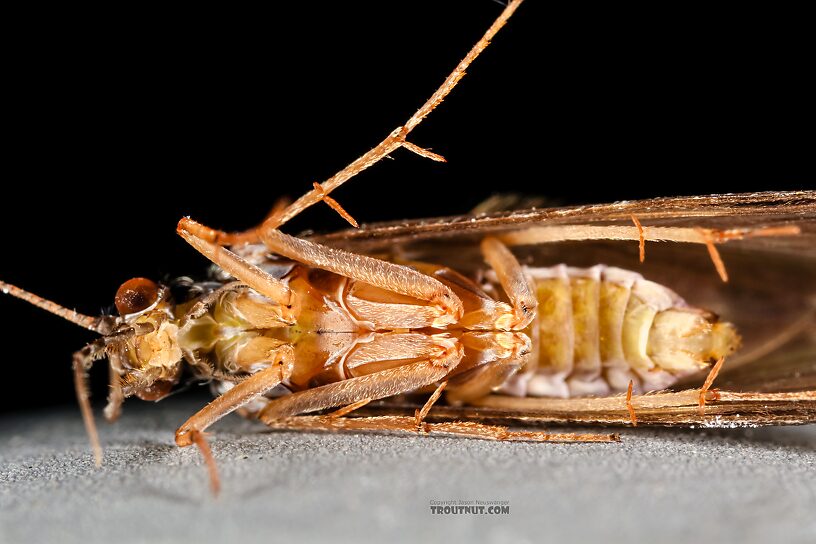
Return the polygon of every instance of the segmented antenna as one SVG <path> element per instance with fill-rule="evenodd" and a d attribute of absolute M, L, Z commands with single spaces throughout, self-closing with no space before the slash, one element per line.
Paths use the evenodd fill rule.
<path fill-rule="evenodd" d="M 0 281 L 0 290 L 3 294 L 7 294 L 22 300 L 89 330 L 96 332 L 102 332 L 100 329 L 103 320 L 97 317 L 88 316 L 67 308 L 6 282 Z"/>
<path fill-rule="evenodd" d="M 102 338 L 84 348 L 75 355 L 74 366 L 74 375 L 76 392 L 86 430 L 90 441 L 97 467 L 101 466 L 102 460 L 102 451 L 97 433 L 90 402 L 87 380 L 87 371 L 94 360 L 104 353 L 105 339 Z M 103 334 L 109 333 L 111 321 L 109 317 L 96 317 L 88 316 L 67 308 L 8 283 L 0 281 L 0 291 L 4 294 L 8 294 L 31 304 L 89 330 Z"/>

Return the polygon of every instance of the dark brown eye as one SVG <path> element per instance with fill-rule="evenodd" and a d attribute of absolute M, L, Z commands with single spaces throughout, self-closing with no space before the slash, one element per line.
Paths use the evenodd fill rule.
<path fill-rule="evenodd" d="M 154 282 L 145 278 L 132 278 L 121 285 L 117 291 L 115 298 L 115 304 L 117 309 L 122 316 L 142 311 L 155 303 L 159 295 L 159 286 Z"/>

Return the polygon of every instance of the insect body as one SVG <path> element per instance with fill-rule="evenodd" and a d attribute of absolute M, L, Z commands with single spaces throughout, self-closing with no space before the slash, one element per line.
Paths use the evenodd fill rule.
<path fill-rule="evenodd" d="M 709 390 L 717 369 L 740 342 L 735 327 L 689 305 L 668 288 L 616 267 L 522 266 L 511 247 L 569 240 L 638 240 L 642 259 L 646 240 L 662 240 L 705 245 L 723 280 L 727 278 L 716 244 L 735 241 L 804 236 L 799 224 L 786 223 L 786 215 L 771 224 L 708 229 L 679 223 L 643 227 L 634 214 L 643 211 L 650 220 L 659 204 L 609 215 L 610 224 L 564 223 L 570 212 L 554 211 L 555 220 L 530 223 L 540 212 L 364 229 L 329 240 L 298 238 L 279 231 L 281 226 L 310 206 L 323 200 L 356 227 L 356 223 L 328 194 L 364 169 L 401 148 L 435 160 L 443 158 L 406 140 L 408 135 L 445 97 L 518 6 L 513 1 L 438 90 L 404 125 L 396 128 L 379 145 L 291 204 L 276 207 L 261 225 L 243 233 L 218 232 L 185 217 L 176 232 L 218 267 L 216 282 L 186 282 L 186 291 L 174 299 L 169 288 L 140 277 L 124 283 L 115 296 L 119 316 L 85 317 L 2 281 L 0 289 L 103 335 L 74 355 L 74 374 L 82 413 L 99 463 L 102 459 L 84 379 L 93 362 L 107 356 L 112 373 L 106 418 L 115 420 L 125 397 L 159 400 L 187 379 L 211 381 L 218 396 L 176 430 L 178 446 L 198 445 L 211 467 L 213 486 L 218 484 L 204 430 L 235 409 L 277 428 L 384 430 L 404 432 L 441 432 L 488 439 L 515 440 L 612 441 L 617 437 L 607 434 L 579 435 L 510 431 L 505 428 L 461 421 L 425 422 L 431 408 L 444 391 L 450 406 L 478 405 L 554 414 L 584 413 L 586 421 L 619 423 L 621 412 L 634 424 L 636 407 L 646 409 L 653 421 L 673 423 L 678 413 L 686 425 L 705 420 L 704 403 L 731 418 L 730 407 L 759 414 L 753 403 L 762 402 L 762 414 L 751 421 L 801 423 L 816 417 L 816 398 L 811 391 L 775 396 L 729 396 Z M 466 270 L 435 259 L 380 256 L 379 251 L 339 247 L 358 237 L 393 241 L 437 236 L 441 230 L 472 235 L 475 227 L 485 227 L 467 242 L 469 249 L 478 248 L 479 264 Z M 343 417 L 373 401 L 416 392 L 432 392 L 430 400 L 413 414 L 370 417 Z M 716 361 L 713 373 L 702 387 L 679 393 L 654 393 Z M 804 202 L 796 220 L 803 224 L 816 214 L 816 196 L 806 193 L 789 196 Z M 748 195 L 730 199 L 742 212 L 760 197 Z M 339 407 L 339 411 L 312 416 L 300 415 Z M 677 218 L 675 210 L 654 219 Z M 519 408 L 515 401 L 533 401 Z"/>
<path fill-rule="evenodd" d="M 587 269 L 570 268 L 562 265 L 550 268 L 528 268 L 527 273 L 534 282 L 539 308 L 532 329 L 538 354 L 532 369 L 515 378 L 505 389 L 522 396 L 553 396 L 560 397 L 600 395 L 626 391 L 630 382 L 637 384 L 636 391 L 656 391 L 670 386 L 680 378 L 698 371 L 734 351 L 739 339 L 732 325 L 718 321 L 714 315 L 688 306 L 679 296 L 667 288 L 644 279 L 640 274 L 602 265 Z"/>
<path fill-rule="evenodd" d="M 532 279 L 536 294 L 525 310 L 496 299 L 474 282 L 449 268 L 417 263 L 413 266 L 435 278 L 461 301 L 462 315 L 453 323 L 441 324 L 437 309 L 423 301 L 399 295 L 339 275 L 293 263 L 287 266 L 276 265 L 280 278 L 294 293 L 291 308 L 284 308 L 243 285 L 231 282 L 191 301 L 173 307 L 169 301 L 158 302 L 125 319 L 132 325 L 151 325 L 154 331 L 112 346 L 125 397 L 134 394 L 155 399 L 180 380 L 182 360 L 188 362 L 198 378 L 218 380 L 222 391 L 271 365 L 283 365 L 281 383 L 287 391 L 301 391 L 408 365 L 429 362 L 438 369 L 401 388 L 403 393 L 451 377 L 447 392 L 448 399 L 460 403 L 479 398 L 498 388 L 519 395 L 568 397 L 624 391 L 632 379 L 644 384 L 637 389 L 658 390 L 730 353 L 736 346 L 736 335 L 731 325 L 715 322 L 714 316 L 686 306 L 676 294 L 631 272 L 599 266 L 585 271 L 560 267 L 525 270 L 524 277 Z M 503 293 L 501 284 L 490 282 L 485 286 L 492 292 Z M 258 413 L 269 404 L 260 398 L 253 403 Z M 328 401 L 309 405 L 309 411 L 329 407 Z M 383 392 L 371 390 L 367 397 L 376 398 Z M 331 406 L 340 400 L 332 395 Z"/>

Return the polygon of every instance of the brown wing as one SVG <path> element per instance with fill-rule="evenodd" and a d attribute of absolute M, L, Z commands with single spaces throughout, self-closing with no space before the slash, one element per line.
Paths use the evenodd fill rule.
<path fill-rule="evenodd" d="M 788 249 L 797 248 L 809 250 L 812 258 L 816 253 L 816 191 L 795 191 L 791 192 L 770 192 L 662 198 L 591 205 L 523 210 L 477 215 L 468 215 L 370 224 L 358 229 L 349 229 L 313 237 L 317 241 L 362 250 L 376 251 L 390 248 L 392 244 L 416 243 L 423 240 L 462 239 L 469 236 L 482 237 L 487 233 L 513 230 L 533 226 L 583 224 L 631 224 L 631 216 L 636 215 L 644 224 L 667 226 L 691 226 L 721 229 L 731 228 L 736 225 L 769 226 L 787 224 L 792 221 L 802 225 L 806 235 L 781 246 Z M 755 247 L 779 246 L 773 241 L 754 239 L 748 244 Z"/>
<path fill-rule="evenodd" d="M 772 425 L 796 425 L 816 422 L 816 392 L 767 394 L 721 392 L 722 397 L 707 404 L 704 413 L 700 413 L 696 401 L 697 391 L 689 391 L 649 395 L 634 400 L 638 426 L 695 427 L 750 427 Z M 435 405 L 425 419 L 429 422 L 459 420 L 505 425 L 539 426 L 546 424 L 565 424 L 627 426 L 631 425 L 631 417 L 624 405 L 626 400 L 622 397 L 601 399 L 568 399 L 576 406 L 546 407 L 548 399 L 512 398 L 493 394 L 487 397 L 474 406 L 453 406 Z M 413 403 L 404 400 L 367 406 L 353 413 L 354 417 L 378 415 L 412 415 L 423 402 Z M 505 405 L 507 400 L 516 401 L 517 406 L 511 407 Z M 609 401 L 619 401 L 620 406 L 609 406 Z M 638 405 L 645 399 L 646 406 Z"/>
<path fill-rule="evenodd" d="M 637 243 L 611 241 L 554 243 L 513 248 L 527 265 L 548 266 L 563 262 L 576 266 L 589 266 L 600 263 L 635 270 L 652 280 L 671 287 L 693 305 L 712 310 L 737 325 L 745 342 L 738 355 L 729 360 L 715 385 L 732 391 L 755 392 L 816 390 L 816 201 L 816 191 L 754 193 L 668 198 L 574 207 L 537 209 L 473 216 L 463 216 L 376 224 L 315 237 L 318 241 L 359 252 L 434 262 L 468 273 L 484 268 L 477 244 L 485 234 L 549 225 L 630 225 L 633 214 L 646 226 L 676 226 L 718 229 L 799 226 L 801 234 L 793 236 L 747 239 L 720 244 L 719 249 L 730 275 L 730 283 L 721 283 L 701 245 L 674 243 L 647 243 L 646 263 L 639 265 Z M 679 384 L 678 388 L 698 386 L 704 375 Z M 753 405 L 733 404 L 736 411 L 748 409 Z M 676 415 L 686 409 L 669 409 Z M 694 424 L 692 417 L 685 419 L 686 424 Z"/>

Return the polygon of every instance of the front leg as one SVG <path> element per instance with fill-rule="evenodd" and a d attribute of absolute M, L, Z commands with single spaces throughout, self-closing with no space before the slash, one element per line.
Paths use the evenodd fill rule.
<path fill-rule="evenodd" d="M 73 355 L 73 366 L 75 390 L 86 431 L 90 441 L 94 456 L 96 466 L 101 468 L 103 456 L 90 402 L 90 394 L 88 384 L 88 372 L 94 362 L 105 357 L 107 353 L 107 347 L 131 336 L 146 334 L 153 330 L 153 325 L 146 323 L 137 323 L 130 326 L 125 326 L 117 331 L 102 337 L 90 343 Z"/>

